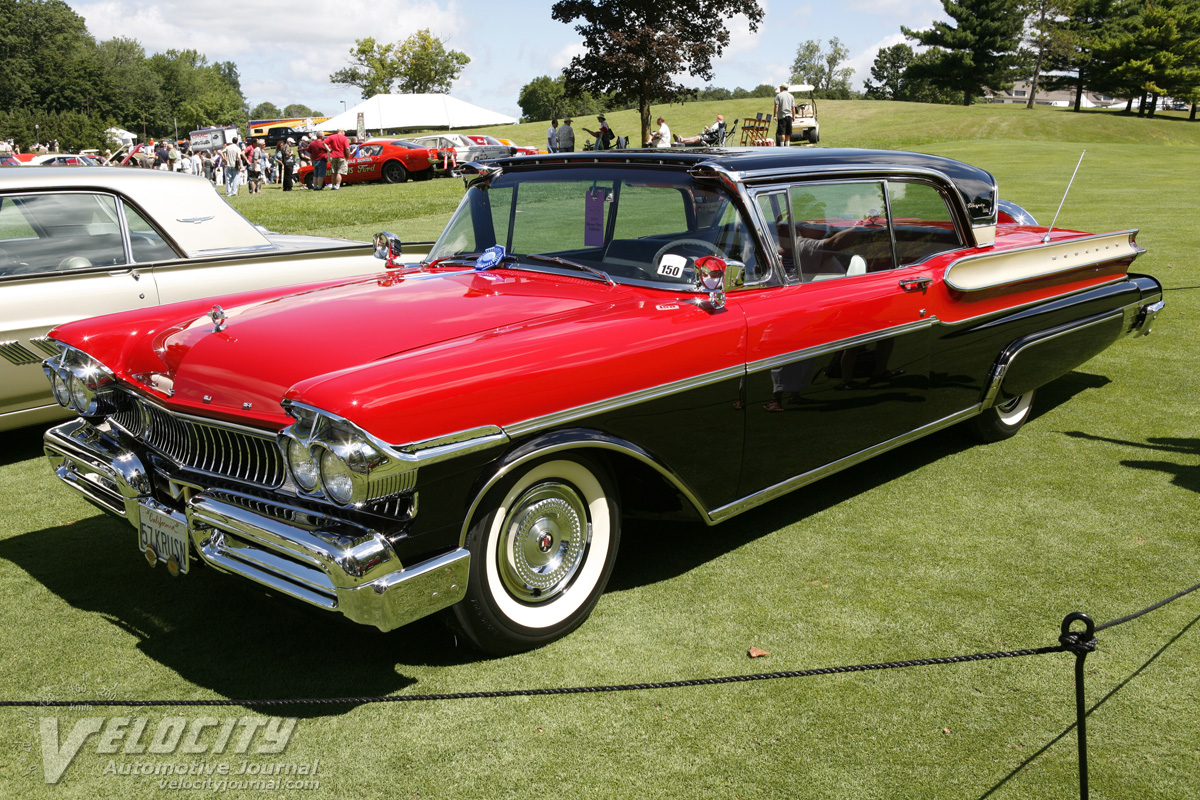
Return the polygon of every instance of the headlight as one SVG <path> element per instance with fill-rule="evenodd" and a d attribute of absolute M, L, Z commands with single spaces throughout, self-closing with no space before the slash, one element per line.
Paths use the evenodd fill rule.
<path fill-rule="evenodd" d="M 62 373 L 55 369 L 46 370 L 47 376 L 50 381 L 54 398 L 62 407 L 68 407 L 70 403 L 70 393 L 66 381 Z"/>
<path fill-rule="evenodd" d="M 323 449 L 320 459 L 320 472 L 321 482 L 327 496 L 332 501 L 341 505 L 349 504 L 354 498 L 354 476 L 350 466 L 331 450 Z"/>
<path fill-rule="evenodd" d="M 51 385 L 53 396 L 58 403 L 85 417 L 96 417 L 112 410 L 106 400 L 107 396 L 116 389 L 116 381 L 112 373 L 96 360 L 81 351 L 66 346 L 59 355 L 43 362 L 43 370 Z"/>
<path fill-rule="evenodd" d="M 287 452 L 288 462 L 293 478 L 304 492 L 313 492 L 317 489 L 319 482 L 318 466 L 307 446 L 295 439 L 289 439 Z"/>
<path fill-rule="evenodd" d="M 302 405 L 286 402 L 283 407 L 297 420 L 279 434 L 279 444 L 286 457 L 292 477 L 302 495 L 322 494 L 330 502 L 343 506 L 368 502 L 382 495 L 379 491 L 381 486 L 372 486 L 373 473 L 390 461 L 380 448 L 370 442 L 367 435 L 348 421 Z M 403 490 L 403 483 L 389 493 Z"/>
<path fill-rule="evenodd" d="M 70 407 L 81 415 L 86 413 L 90 403 L 90 397 L 83 379 L 78 374 L 72 374 L 70 378 Z"/>

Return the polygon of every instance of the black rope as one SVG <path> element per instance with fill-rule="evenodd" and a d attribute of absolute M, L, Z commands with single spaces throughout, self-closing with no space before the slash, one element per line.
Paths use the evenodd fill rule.
<path fill-rule="evenodd" d="M 1076 612 L 1065 618 L 1058 646 L 947 657 L 801 670 L 648 683 L 596 686 L 401 695 L 326 698 L 170 700 L 0 700 L 0 707 L 68 707 L 79 706 L 122 707 L 214 707 L 227 706 L 264 707 L 314 705 L 352 705 L 400 702 L 415 702 L 638 691 L 702 686 L 904 668 L 962 663 L 1072 651 L 1078 658 L 1096 649 L 1095 633 L 1130 621 L 1179 599 L 1200 588 L 1200 583 L 1163 600 L 1127 616 L 1094 626 L 1086 615 Z M 1086 631 L 1070 631 L 1070 621 L 1086 621 Z"/>
<path fill-rule="evenodd" d="M 793 678 L 926 666 L 942 665 L 1064 652 L 1065 648 L 1060 645 L 1039 648 L 859 665 L 660 682 L 595 686 L 379 696 L 326 698 L 260 699 L 241 700 L 223 699 L 197 700 L 61 700 L 57 701 L 11 700 L 0 701 L 0 707 L 64 707 L 87 706 L 116 707 L 152 707 L 227 706 L 264 707 L 306 705 L 355 705 L 377 703 L 412 702 L 620 692 L 678 688 Z"/>
<path fill-rule="evenodd" d="M 1094 630 L 1098 632 L 1111 627 L 1114 627 L 1137 618 L 1160 608 L 1200 588 L 1200 584 L 1195 585 L 1161 601 L 1141 610 L 1126 616 L 1097 625 Z"/>

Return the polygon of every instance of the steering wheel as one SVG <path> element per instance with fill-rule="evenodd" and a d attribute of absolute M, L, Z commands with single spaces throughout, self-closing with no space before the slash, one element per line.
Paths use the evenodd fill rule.
<path fill-rule="evenodd" d="M 706 249 L 714 255 L 724 260 L 728 260 L 727 254 L 713 243 L 704 240 L 688 238 L 673 241 L 665 245 L 657 251 L 651 262 L 656 268 L 663 255 L 668 251 L 676 247 L 689 245 L 696 246 Z"/>

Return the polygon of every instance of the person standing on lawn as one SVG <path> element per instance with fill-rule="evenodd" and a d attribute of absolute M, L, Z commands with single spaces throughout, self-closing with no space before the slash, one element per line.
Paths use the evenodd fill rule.
<path fill-rule="evenodd" d="M 325 187 L 326 161 L 330 149 L 323 138 L 314 133 L 308 145 L 308 154 L 313 165 L 312 182 L 312 188 L 318 192 Z"/>
<path fill-rule="evenodd" d="M 332 190 L 339 190 L 343 176 L 348 173 L 348 162 L 352 148 L 349 140 L 346 136 L 344 129 L 340 129 L 333 135 L 325 138 L 325 143 L 328 148 L 330 163 L 330 171 L 333 177 Z"/>

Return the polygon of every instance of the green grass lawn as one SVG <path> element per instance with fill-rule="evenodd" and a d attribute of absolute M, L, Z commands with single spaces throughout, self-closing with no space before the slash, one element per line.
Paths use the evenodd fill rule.
<path fill-rule="evenodd" d="M 1058 224 L 1092 232 L 1140 227 L 1138 269 L 1164 281 L 1167 306 L 1150 338 L 1124 341 L 1039 392 L 1035 417 L 1012 440 L 980 447 L 949 429 L 806 488 L 719 526 L 628 523 L 609 590 L 581 630 L 542 650 L 504 659 L 483 659 L 428 619 L 386 636 L 259 595 L 251 586 L 202 570 L 178 581 L 145 566 L 128 525 L 102 515 L 55 482 L 42 458 L 37 429 L 0 435 L 0 698 L 240 698 L 428 693 L 646 682 L 878 662 L 1053 645 L 1063 616 L 1078 609 L 1106 622 L 1200 581 L 1200 435 L 1198 431 L 1200 272 L 1194 254 L 1200 127 L 1168 116 L 1150 121 L 1103 113 L 855 102 L 822 102 L 822 144 L 911 148 L 960 158 L 995 172 L 1005 195 L 1049 222 L 1082 149 L 1088 153 Z M 655 691 L 278 710 L 300 718 L 285 755 L 245 755 L 252 763 L 320 761 L 320 788 L 288 794 L 316 798 L 1051 798 L 1077 796 L 1073 656 L 1060 654 L 969 664 Z M 1136 799 L 1200 797 L 1200 599 L 1200 593 L 1102 634 L 1086 666 L 1091 797 Z M 234 201 L 246 216 L 276 230 L 364 237 L 383 228 L 410 240 L 434 238 L 462 192 L 459 180 L 285 194 L 273 189 Z M 167 758 L 100 753 L 93 738 L 55 787 L 43 781 L 37 717 L 58 716 L 62 738 L 79 719 L 123 713 L 150 721 L 259 715 L 236 708 L 0 710 L 0 797 L 148 797 L 159 793 L 158 777 L 104 774 L 108 765 Z M 767 100 L 664 107 L 673 130 L 693 134 L 717 111 L 741 116 Z M 520 141 L 538 141 L 546 125 L 492 129 Z M 609 115 L 618 133 L 635 130 L 633 111 Z M 240 766 L 242 755 L 199 756 Z M 752 645 L 770 653 L 750 660 Z"/>

